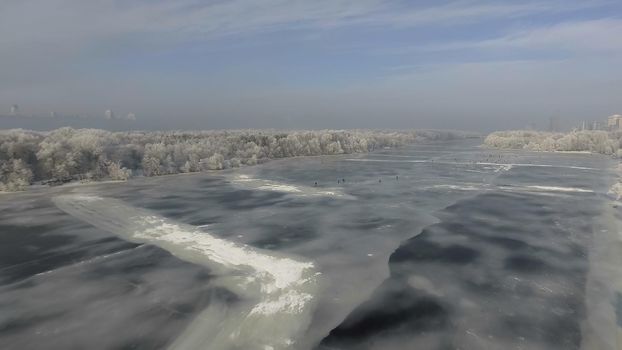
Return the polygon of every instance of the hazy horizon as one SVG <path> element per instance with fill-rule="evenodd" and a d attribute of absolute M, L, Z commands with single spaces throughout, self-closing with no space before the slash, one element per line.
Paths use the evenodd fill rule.
<path fill-rule="evenodd" d="M 8 115 L 12 106 L 17 104 L 21 116 L 37 115 L 39 120 L 0 117 L 0 128 L 20 127 L 46 129 L 67 125 L 117 130 L 278 128 L 282 129 L 423 128 L 487 131 L 529 127 L 547 130 L 550 118 L 557 118 L 562 129 L 622 112 L 622 70 L 618 68 L 622 57 L 622 4 L 615 1 L 443 1 L 422 1 L 416 2 L 376 0 L 352 1 L 207 1 L 185 0 L 176 2 L 48 0 L 10 0 L 0 3 L 0 115 Z M 137 121 L 105 120 L 107 109 L 123 119 L 128 113 L 135 113 Z M 49 116 L 81 115 L 83 121 Z"/>

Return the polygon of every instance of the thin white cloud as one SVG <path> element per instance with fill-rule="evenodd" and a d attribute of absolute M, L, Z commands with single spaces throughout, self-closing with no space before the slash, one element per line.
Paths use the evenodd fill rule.
<path fill-rule="evenodd" d="M 388 0 L 242 0 L 214 1 L 185 0 L 172 2 L 168 1 L 128 1 L 120 2 L 108 0 L 91 1 L 75 0 L 4 0 L 0 6 L 0 45 L 0 51 L 13 46 L 24 46 L 34 43 L 56 42 L 81 44 L 86 41 L 119 39 L 125 36 L 144 35 L 153 40 L 169 39 L 208 38 L 234 34 L 250 34 L 265 31 L 289 30 L 299 28 L 323 28 L 354 25 L 374 25 L 386 27 L 402 26 L 445 25 L 494 19 L 513 18 L 539 13 L 554 13 L 592 6 L 601 6 L 602 2 L 565 1 L 561 3 L 554 1 L 533 1 L 524 3 L 472 1 L 455 1 L 439 5 L 424 7 L 414 5 L 404 6 Z"/>
<path fill-rule="evenodd" d="M 581 55 L 586 54 L 597 54 L 622 52 L 622 20 L 610 18 L 604 19 L 577 21 L 568 21 L 546 26 L 517 31 L 497 38 L 474 41 L 464 41 L 421 46 L 403 49 L 398 53 L 405 53 L 417 51 L 445 51 L 470 49 L 489 50 L 499 50 L 518 49 L 563 52 Z"/>
<path fill-rule="evenodd" d="M 12 44 L 34 41 L 75 40 L 113 38 L 122 35 L 130 35 L 143 34 L 148 35 L 161 34 L 184 38 L 200 36 L 212 37 L 232 34 L 253 33 L 258 31 L 283 29 L 284 24 L 292 27 L 313 25 L 318 26 L 344 20 L 350 17 L 369 15 L 385 4 L 383 0 L 318 0 L 314 1 L 294 0 L 271 0 L 253 1 L 245 0 L 211 1 L 184 0 L 173 2 L 155 2 L 133 1 L 121 2 L 109 1 L 55 0 L 9 0 L 0 6 L 0 43 Z"/>
<path fill-rule="evenodd" d="M 589 7 L 602 6 L 603 2 L 594 2 L 590 3 L 569 1 L 562 3 L 555 1 L 529 1 L 518 3 L 504 2 L 466 1 L 460 0 L 425 8 L 411 10 L 405 9 L 401 11 L 397 9 L 391 13 L 376 15 L 369 19 L 384 25 L 388 24 L 406 27 L 428 25 L 442 25 L 446 26 L 490 20 L 517 18 L 535 14 L 567 12 Z"/>
<path fill-rule="evenodd" d="M 602 6 L 605 2 L 563 1 L 531 1 L 523 3 L 458 0 L 431 6 L 406 5 L 388 0 L 248 0 L 208 1 L 195 0 L 157 1 L 129 0 L 125 1 L 101 0 L 2 0 L 0 4 L 0 55 L 3 59 L 3 65 L 0 69 L 0 79 L 13 81 L 23 74 L 37 76 L 46 75 L 44 67 L 53 64 L 49 72 L 63 70 L 62 63 L 69 64 L 108 55 L 116 55 L 125 50 L 139 50 L 156 45 L 173 45 L 191 40 L 211 39 L 229 35 L 249 35 L 274 31 L 290 32 L 294 29 L 316 29 L 339 28 L 346 26 L 369 26 L 381 28 L 428 26 L 449 26 L 463 23 L 515 18 L 533 14 L 554 13 L 592 6 Z M 23 65 L 23 72 L 18 72 Z"/>
<path fill-rule="evenodd" d="M 540 49 L 567 50 L 575 52 L 595 52 L 622 51 L 622 20 L 616 19 L 598 19 L 600 20 L 577 21 L 565 22 L 547 27 L 543 27 L 521 32 L 501 38 L 481 42 L 478 46 L 486 48 L 513 48 L 511 47 L 534 49 Z"/>

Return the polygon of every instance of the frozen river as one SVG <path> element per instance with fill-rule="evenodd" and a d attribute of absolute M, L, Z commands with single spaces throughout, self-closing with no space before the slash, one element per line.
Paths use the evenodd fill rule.
<path fill-rule="evenodd" d="M 417 145 L 367 154 L 287 159 L 230 171 L 134 179 L 128 182 L 54 188 L 0 195 L 0 349 L 265 349 L 617 349 L 622 313 L 621 243 L 618 226 L 620 211 L 606 193 L 615 178 L 614 161 L 603 156 L 495 151 L 477 147 L 479 140 Z"/>

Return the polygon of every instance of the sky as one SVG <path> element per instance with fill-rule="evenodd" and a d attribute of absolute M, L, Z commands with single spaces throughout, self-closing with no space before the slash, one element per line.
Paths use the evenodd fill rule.
<path fill-rule="evenodd" d="M 81 115 L 83 124 L 106 128 L 167 129 L 274 128 L 295 129 L 354 128 L 446 128 L 488 131 L 529 127 L 546 128 L 552 116 L 566 127 L 622 112 L 622 0 L 509 1 L 289 0 L 88 0 L 0 0 L 0 114 L 7 114 L 14 103 L 22 116 Z M 105 121 L 107 109 L 120 116 L 135 113 L 137 121 Z M 0 127 L 15 127 L 15 118 L 1 118 Z M 55 123 L 72 123 L 67 117 Z"/>

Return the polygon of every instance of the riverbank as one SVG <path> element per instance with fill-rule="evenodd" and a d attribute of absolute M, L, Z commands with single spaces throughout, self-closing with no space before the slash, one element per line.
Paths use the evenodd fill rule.
<path fill-rule="evenodd" d="M 460 139 L 477 136 L 473 133 L 457 131 L 417 130 L 396 131 L 386 130 L 335 130 L 301 131 L 249 130 L 206 131 L 132 132 L 112 132 L 94 129 L 79 129 L 64 128 L 46 132 L 39 132 L 24 130 L 12 130 L 0 131 L 0 191 L 16 191 L 23 190 L 36 183 L 54 185 L 80 181 L 123 180 L 136 176 L 155 176 L 225 169 L 257 164 L 268 160 L 301 156 L 311 156 L 364 153 L 380 149 L 400 147 L 411 143 Z"/>

